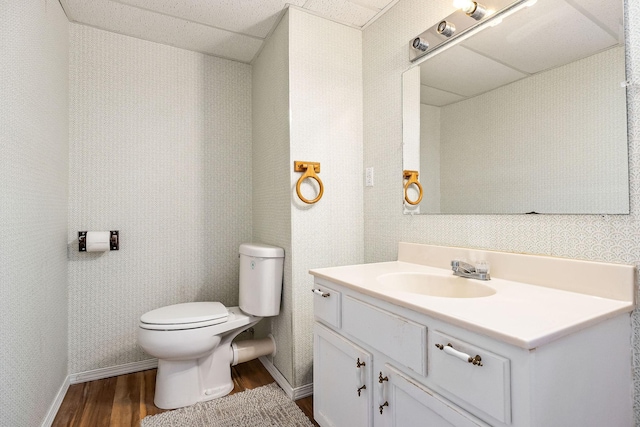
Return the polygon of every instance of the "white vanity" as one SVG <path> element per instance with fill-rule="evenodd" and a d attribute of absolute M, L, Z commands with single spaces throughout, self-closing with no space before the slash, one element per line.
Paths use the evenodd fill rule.
<path fill-rule="evenodd" d="M 630 312 L 634 309 L 635 271 L 633 266 L 590 262 L 567 259 L 405 243 L 400 243 L 398 261 L 310 270 L 315 277 L 314 296 L 314 417 L 322 427 L 413 426 L 626 427 L 633 425 Z M 449 266 L 451 259 L 484 260 L 490 263 L 492 280 L 486 281 L 453 277 Z"/>

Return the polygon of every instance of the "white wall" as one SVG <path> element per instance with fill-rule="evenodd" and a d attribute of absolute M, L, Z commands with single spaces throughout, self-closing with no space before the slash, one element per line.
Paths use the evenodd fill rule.
<path fill-rule="evenodd" d="M 58 1 L 35 1 L 0 1 L 0 51 L 2 55 L 0 62 L 0 235 L 0 399 L 0 424 L 15 427 L 41 425 L 67 374 L 67 249 L 66 244 L 68 161 L 68 23 Z"/>
<path fill-rule="evenodd" d="M 290 58 L 291 155 L 289 165 L 291 172 L 290 190 L 292 195 L 293 305 L 294 364 L 295 386 L 312 383 L 313 333 L 313 300 L 312 296 L 313 278 L 307 273 L 310 268 L 363 263 L 363 236 L 362 97 L 362 38 L 360 31 L 316 16 L 295 8 L 290 8 Z M 320 178 L 324 184 L 324 195 L 320 201 L 311 206 L 303 204 L 295 194 L 295 185 L 302 174 L 293 172 L 293 160 L 321 162 Z M 315 193 L 304 184 L 303 191 L 307 198 L 315 197 Z"/>
<path fill-rule="evenodd" d="M 623 47 L 616 47 L 558 68 L 535 75 L 470 99 L 441 107 L 442 213 L 488 213 L 537 212 L 548 213 L 579 212 L 583 213 L 624 212 L 628 210 L 627 142 L 625 89 L 619 85 L 625 80 Z M 460 119 L 472 117 L 472 121 L 461 126 Z"/>
<path fill-rule="evenodd" d="M 364 167 L 374 166 L 376 170 L 376 186 L 365 190 L 365 258 L 367 262 L 397 259 L 397 241 L 404 241 L 550 255 L 640 265 L 640 122 L 640 3 L 627 0 L 627 78 L 635 84 L 628 88 L 628 120 L 629 130 L 631 215 L 440 215 L 406 216 L 402 214 L 401 192 L 402 175 L 402 122 L 401 75 L 410 66 L 407 44 L 410 39 L 453 11 L 449 0 L 440 0 L 426 3 L 419 0 L 401 0 L 391 9 L 363 32 L 365 130 L 364 139 Z M 634 334 L 634 372 L 637 388 L 640 383 L 640 318 L 637 311 L 632 314 Z M 636 392 L 636 422 L 640 422 L 640 395 Z"/>
<path fill-rule="evenodd" d="M 278 348 L 274 364 L 294 388 L 312 383 L 313 333 L 312 277 L 307 273 L 310 268 L 363 262 L 362 192 L 363 188 L 362 161 L 362 104 L 361 37 L 360 31 L 318 17 L 296 8 L 290 8 L 255 62 L 253 71 L 254 143 L 254 239 L 285 247 L 285 271 L 281 314 L 271 321 Z M 298 199 L 294 188 L 301 174 L 293 171 L 294 160 L 321 162 L 319 177 L 325 185 L 324 197 L 315 205 L 306 205 Z M 308 199 L 316 197 L 316 188 L 305 181 L 301 190 Z"/>
<path fill-rule="evenodd" d="M 293 339 L 292 320 L 294 308 L 292 304 L 292 260 L 291 217 L 290 171 L 289 74 L 289 15 L 285 14 L 275 30 L 267 40 L 259 56 L 254 62 L 252 68 L 252 106 L 253 142 L 252 146 L 253 164 L 253 240 L 281 247 L 285 249 L 285 260 L 281 311 L 279 315 L 270 319 L 272 332 L 276 341 L 277 352 L 273 360 L 274 366 L 280 371 L 290 384 L 294 383 L 293 368 Z M 266 318 L 261 324 L 267 323 Z"/>
<path fill-rule="evenodd" d="M 251 238 L 251 66 L 107 32 L 73 23 L 70 30 L 70 156 L 68 240 L 70 244 L 69 285 L 69 373 L 76 373 L 150 358 L 135 344 L 139 316 L 148 310 L 170 304 L 190 301 L 215 300 L 227 305 L 236 305 L 238 294 L 238 246 Z M 120 251 L 107 253 L 78 253 L 77 232 L 81 230 L 120 230 Z"/>
<path fill-rule="evenodd" d="M 424 191 L 423 199 L 420 204 L 420 213 L 437 213 L 441 212 L 441 174 L 442 170 L 441 165 L 441 134 L 440 130 L 441 116 L 441 108 L 429 105 L 420 104 L 420 149 L 419 153 L 421 158 L 420 179 Z M 424 131 L 428 129 L 431 131 Z"/>

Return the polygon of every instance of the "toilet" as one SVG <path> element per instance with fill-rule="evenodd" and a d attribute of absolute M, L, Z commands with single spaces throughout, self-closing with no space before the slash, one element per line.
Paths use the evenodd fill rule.
<path fill-rule="evenodd" d="M 141 316 L 138 331 L 138 343 L 145 352 L 158 359 L 154 404 L 161 409 L 173 409 L 227 395 L 234 388 L 231 376 L 231 366 L 266 355 L 275 354 L 275 342 L 272 336 L 259 340 L 249 340 L 231 343 L 236 336 L 254 325 L 264 317 L 279 315 L 282 285 L 284 252 L 283 248 L 257 243 L 240 244 L 239 307 L 226 307 L 219 302 L 192 302 L 172 305 L 149 311 Z"/>

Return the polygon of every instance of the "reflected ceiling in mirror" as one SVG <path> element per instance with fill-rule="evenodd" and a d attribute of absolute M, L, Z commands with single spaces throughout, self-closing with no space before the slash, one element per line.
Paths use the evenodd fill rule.
<path fill-rule="evenodd" d="M 617 0 L 539 0 L 531 7 L 523 8 L 493 27 L 487 22 L 481 31 L 430 56 L 403 75 L 403 122 L 404 134 L 403 161 L 405 170 L 417 170 L 424 190 L 422 202 L 415 206 L 404 203 L 405 213 L 449 213 L 454 214 L 509 213 L 602 214 L 625 214 L 629 212 L 626 101 L 625 76 L 622 3 Z M 409 194 L 411 201 L 418 196 Z"/>

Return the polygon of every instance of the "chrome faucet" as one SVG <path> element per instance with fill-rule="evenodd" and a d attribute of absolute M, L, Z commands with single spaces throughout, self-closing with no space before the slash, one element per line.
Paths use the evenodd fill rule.
<path fill-rule="evenodd" d="M 476 264 L 475 266 L 464 261 L 458 260 L 452 260 L 451 265 L 454 275 L 462 277 L 475 279 L 480 280 L 490 280 L 489 265 L 486 261 L 482 261 Z"/>

